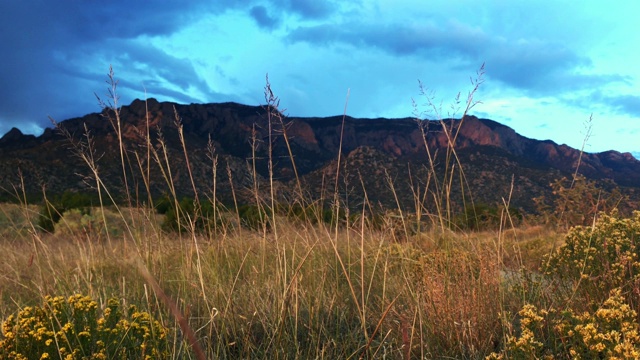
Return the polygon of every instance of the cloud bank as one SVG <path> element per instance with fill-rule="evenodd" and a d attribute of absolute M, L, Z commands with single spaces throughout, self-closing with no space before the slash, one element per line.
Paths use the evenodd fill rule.
<path fill-rule="evenodd" d="M 152 0 L 141 2 L 115 0 L 106 2 L 0 2 L 0 20 L 4 26 L 0 39 L 5 47 L 0 79 L 4 86 L 0 100 L 0 134 L 15 126 L 32 133 L 49 125 L 47 114 L 60 120 L 99 110 L 93 94 L 106 95 L 106 75 L 110 65 L 115 69 L 123 104 L 145 96 L 185 103 L 227 101 L 259 104 L 265 73 L 270 73 L 272 84 L 295 115 L 331 115 L 340 112 L 347 88 L 353 89 L 348 111 L 354 116 L 409 116 L 411 97 L 418 95 L 416 80 L 445 91 L 445 96 L 466 90 L 464 81 L 486 63 L 485 95 L 496 97 L 490 103 L 507 105 L 506 99 L 527 99 L 527 104 L 564 106 L 564 112 L 592 109 L 622 117 L 640 117 L 639 72 L 623 62 L 633 57 L 628 34 L 635 29 L 635 22 L 624 19 L 624 14 L 635 14 L 635 5 L 620 5 L 605 13 L 597 1 L 578 6 L 569 1 L 550 1 L 542 5 L 499 0 L 487 5 L 470 0 L 433 2 L 428 5 L 414 0 L 351 2 L 302 0 L 235 0 L 210 1 Z M 498 114 L 516 122 L 517 113 Z"/>

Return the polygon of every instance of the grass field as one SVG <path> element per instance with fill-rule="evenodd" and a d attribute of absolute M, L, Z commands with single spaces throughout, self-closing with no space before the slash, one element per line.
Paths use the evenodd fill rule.
<path fill-rule="evenodd" d="M 2 297 L 0 316 L 4 319 L 21 308 L 41 304 L 45 295 L 88 295 L 102 306 L 113 296 L 124 305 L 134 304 L 151 314 L 171 330 L 172 358 L 186 358 L 190 356 L 175 319 L 138 268 L 141 262 L 183 313 L 209 358 L 334 358 L 373 357 L 402 358 L 410 354 L 424 358 L 444 356 L 473 358 L 494 351 L 505 335 L 500 314 L 506 311 L 516 312 L 523 302 L 523 293 L 513 290 L 521 268 L 536 271 L 544 256 L 562 240 L 559 235 L 542 227 L 530 227 L 502 232 L 460 233 L 432 231 L 414 235 L 406 242 L 396 242 L 392 233 L 398 229 L 371 230 L 356 224 L 340 227 L 337 232 L 323 224 L 295 223 L 285 218 L 277 219 L 278 235 L 239 228 L 212 235 L 167 233 L 161 230 L 156 215 L 122 209 L 132 221 L 133 238 L 123 235 L 109 239 L 98 229 L 78 226 L 71 212 L 63 217 L 55 234 L 34 232 L 25 216 L 38 209 L 6 204 L 1 207 L 9 220 L 0 248 L 3 255 Z M 124 224 L 120 225 L 113 233 L 127 233 Z"/>
<path fill-rule="evenodd" d="M 337 179 L 331 208 L 318 209 L 299 187 L 299 197 L 290 204 L 276 204 L 272 182 L 266 194 L 255 189 L 253 210 L 226 209 L 202 194 L 186 203 L 169 190 L 169 210 L 160 215 L 153 204 L 137 207 L 110 203 L 110 189 L 102 188 L 96 163 L 88 156 L 84 158 L 98 185 L 101 206 L 68 208 L 53 217 L 57 207 L 22 203 L 0 205 L 0 319 L 4 320 L 0 342 L 0 357 L 10 359 L 76 359 L 141 358 L 196 359 L 435 359 L 638 358 L 640 339 L 637 314 L 640 304 L 640 250 L 635 243 L 640 236 L 640 213 L 631 218 L 603 214 L 594 219 L 591 226 L 566 229 L 525 220 L 513 226 L 507 201 L 489 230 L 474 231 L 453 227 L 447 175 L 464 178 L 463 164 L 458 164 L 453 146 L 438 160 L 447 163 L 444 179 L 427 190 L 437 204 L 435 213 L 425 214 L 419 200 L 414 211 L 398 208 L 373 218 L 364 205 L 360 214 L 342 218 Z M 273 111 L 278 103 L 267 82 L 267 110 L 270 124 L 284 121 Z M 474 105 L 473 90 L 468 97 L 463 115 Z M 114 101 L 112 122 L 117 134 L 118 112 Z M 123 179 L 127 179 L 127 165 L 123 154 Z M 120 139 L 121 154 L 130 151 Z M 153 156 L 162 160 L 162 148 Z M 454 145 L 456 132 L 449 134 Z M 435 160 L 429 152 L 432 170 Z"/>

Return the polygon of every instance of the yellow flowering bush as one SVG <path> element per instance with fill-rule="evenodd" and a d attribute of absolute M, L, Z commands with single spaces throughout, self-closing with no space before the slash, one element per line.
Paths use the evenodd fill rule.
<path fill-rule="evenodd" d="M 559 291 L 567 290 L 570 297 L 579 301 L 586 301 L 592 309 L 606 299 L 612 289 L 621 288 L 625 294 L 638 294 L 640 290 L 640 212 L 634 212 L 633 218 L 619 218 L 616 214 L 610 215 L 602 215 L 592 227 L 577 226 L 571 229 L 567 235 L 565 243 L 558 251 L 549 257 L 545 274 L 557 283 Z M 627 296 L 627 301 L 637 310 L 637 299 L 631 296 Z"/>
<path fill-rule="evenodd" d="M 620 218 L 616 213 L 601 216 L 591 227 L 577 226 L 568 231 L 565 243 L 547 259 L 542 281 L 552 290 L 542 296 L 532 298 L 540 301 L 539 306 L 527 304 L 521 309 L 516 320 L 520 319 L 520 326 L 506 336 L 502 352 L 492 354 L 489 359 L 541 359 L 545 358 L 598 359 L 640 359 L 640 338 L 638 320 L 640 285 L 640 212 L 635 212 L 631 218 Z M 513 325 L 508 323 L 506 329 Z"/>
<path fill-rule="evenodd" d="M 620 359 L 640 359 L 640 336 L 638 332 L 637 313 L 626 304 L 620 289 L 614 289 L 601 307 L 593 313 L 574 314 L 570 311 L 568 321 L 560 322 L 556 325 L 556 330 L 560 335 L 565 347 L 574 358 L 590 359 L 595 358 Z"/>
<path fill-rule="evenodd" d="M 519 313 L 521 320 L 521 329 L 518 337 L 508 335 L 504 350 L 500 353 L 491 354 L 487 359 L 563 359 L 567 358 L 576 359 L 640 359 L 640 338 L 636 312 L 627 305 L 620 289 L 615 289 L 610 292 L 610 297 L 593 313 L 586 312 L 581 314 L 577 314 L 570 310 L 560 312 L 539 310 L 534 306 L 527 303 Z"/>
<path fill-rule="evenodd" d="M 10 316 L 2 323 L 2 335 L 0 339 L 0 359 L 59 359 L 64 360 L 87 359 L 159 359 L 168 358 L 168 330 L 148 313 L 138 311 L 135 306 L 129 307 L 126 317 L 121 310 L 119 302 L 115 299 L 108 300 L 106 308 L 100 312 L 96 301 L 87 296 L 78 294 L 67 298 L 46 296 L 42 306 L 25 307 L 15 315 Z"/>
<path fill-rule="evenodd" d="M 544 358 L 543 352 L 545 352 L 544 345 L 541 341 L 544 337 L 545 317 L 548 313 L 545 311 L 540 311 L 534 306 L 530 304 L 526 304 L 518 313 L 520 317 L 521 332 L 519 337 L 508 336 L 506 340 L 505 348 L 500 354 L 494 353 L 490 355 L 487 359 L 497 360 L 508 359 L 537 359 Z"/>

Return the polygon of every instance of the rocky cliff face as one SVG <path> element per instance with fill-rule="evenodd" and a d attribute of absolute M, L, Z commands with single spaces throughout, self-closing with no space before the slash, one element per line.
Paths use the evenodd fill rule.
<path fill-rule="evenodd" d="M 120 127 L 127 154 L 127 181 L 138 194 L 146 192 L 142 174 L 151 173 L 151 190 L 155 195 L 168 192 L 166 179 L 169 175 L 180 193 L 192 196 L 193 190 L 178 131 L 180 126 L 188 150 L 189 162 L 198 191 L 210 193 L 214 182 L 214 165 L 218 196 L 227 201 L 231 200 L 231 186 L 248 201 L 254 183 L 261 184 L 269 175 L 268 159 L 271 140 L 274 177 L 282 189 L 290 188 L 295 180 L 290 149 L 299 175 L 311 197 L 321 196 L 336 168 L 342 132 L 344 190 L 362 199 L 367 191 L 369 200 L 393 207 L 397 206 L 389 184 L 390 179 L 404 206 L 410 206 L 417 187 L 429 179 L 428 153 L 437 164 L 444 164 L 444 153 L 455 135 L 455 149 L 476 197 L 486 202 L 499 202 L 509 188 L 513 179 L 515 190 L 515 202 L 523 208 L 532 209 L 531 197 L 549 193 L 549 181 L 573 173 L 580 158 L 580 172 L 591 179 L 609 179 L 618 185 L 631 189 L 640 188 L 640 162 L 630 154 L 612 151 L 594 154 L 580 152 L 565 145 L 523 137 L 510 128 L 493 121 L 469 116 L 462 120 L 420 121 L 413 119 L 361 119 L 337 117 L 319 118 L 272 117 L 270 127 L 267 109 L 231 103 L 182 105 L 150 99 L 146 102 L 138 100 L 120 110 Z M 0 186 L 8 190 L 23 182 L 27 192 L 38 194 L 44 188 L 52 193 L 70 190 L 89 191 L 95 182 L 91 172 L 78 156 L 77 151 L 88 151 L 93 154 L 105 184 L 122 195 L 124 181 L 114 114 L 106 111 L 64 121 L 58 125 L 72 135 L 70 140 L 54 129 L 47 129 L 42 136 L 25 135 L 15 128 L 0 138 Z M 257 173 L 254 181 L 254 165 Z"/>

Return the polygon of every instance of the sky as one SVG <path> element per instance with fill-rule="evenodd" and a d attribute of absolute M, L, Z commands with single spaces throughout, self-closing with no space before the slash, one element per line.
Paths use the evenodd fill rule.
<path fill-rule="evenodd" d="M 543 140 L 548 139 L 590 152 L 615 150 L 640 156 L 640 50 L 636 16 L 640 13 L 640 1 L 508 0 L 483 1 L 471 0 L 370 0 L 333 1 L 311 0 L 127 0 L 4 0 L 0 2 L 0 41 L 3 47 L 0 68 L 0 135 L 15 127 L 26 133 L 38 135 L 51 124 L 48 115 L 59 121 L 101 111 L 96 96 L 109 102 L 107 82 L 110 65 L 118 82 L 118 105 L 129 105 L 135 98 L 186 103 L 237 102 L 250 105 L 263 105 L 266 75 L 286 114 L 293 116 L 329 116 L 346 114 L 353 117 L 390 118 L 412 117 L 417 111 L 422 118 L 459 117 L 481 71 L 481 85 L 474 94 L 475 105 L 470 114 L 499 121 L 527 137 Z M 459 93 L 462 104 L 455 102 Z"/>

